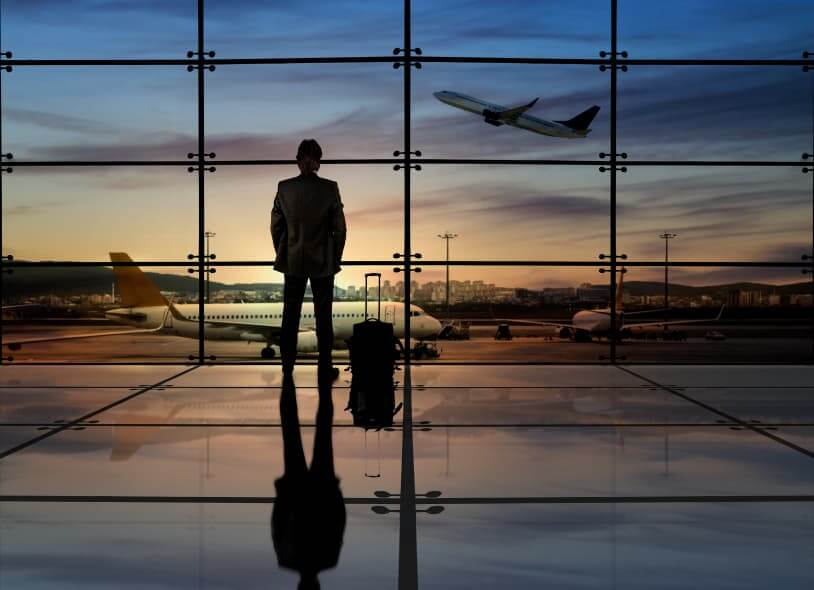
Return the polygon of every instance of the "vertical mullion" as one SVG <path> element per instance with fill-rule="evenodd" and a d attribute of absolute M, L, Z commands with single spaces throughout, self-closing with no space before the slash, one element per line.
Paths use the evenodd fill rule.
<path fill-rule="evenodd" d="M 205 171 L 204 150 L 204 50 L 204 0 L 198 0 L 197 5 L 197 96 L 198 118 L 197 166 L 198 182 L 198 247 L 197 251 L 198 269 L 198 331 L 198 364 L 204 363 L 204 320 L 205 310 L 204 306 L 205 276 L 204 242 L 205 222 L 205 184 L 204 175 Z"/>
<path fill-rule="evenodd" d="M 811 314 L 811 328 L 812 332 L 811 336 L 812 354 L 811 362 L 814 363 L 814 166 L 812 166 L 811 175 L 811 213 L 812 217 L 811 222 L 811 250 L 808 254 L 813 258 L 810 259 L 811 265 L 809 269 L 811 278 L 812 309 Z M 811 115 L 812 119 L 811 152 L 810 157 L 814 165 L 814 71 L 810 68 L 807 70 L 812 77 L 811 90 Z"/>
<path fill-rule="evenodd" d="M 617 146 L 617 53 L 618 49 L 617 28 L 617 16 L 618 0 L 611 0 L 610 94 L 610 311 L 610 364 L 615 364 L 617 360 L 616 355 L 617 326 L 616 291 L 617 280 L 616 273 L 617 248 L 616 237 L 616 216 Z"/>
<path fill-rule="evenodd" d="M 3 216 L 2 214 L 4 201 L 3 196 L 3 172 L 0 170 L 0 306 L 2 303 L 4 288 L 4 282 L 5 268 L 2 267 L 6 259 L 4 258 L 5 254 L 2 250 L 3 238 Z M 3 148 L 2 121 L 2 88 L 3 70 L 0 70 L 0 154 L 4 153 Z M 3 334 L 3 328 L 2 313 L 0 313 L 0 365 L 4 364 L 5 358 L 4 350 L 2 346 Z M 2 43 L 2 24 L 0 21 L 0 51 L 4 50 Z M 2 0 L 0 0 L 0 18 L 2 18 Z M 0 157 L 0 167 L 2 167 L 4 162 L 2 157 Z"/>
<path fill-rule="evenodd" d="M 3 198 L 3 172 L 0 170 L 0 305 L 2 304 L 4 289 L 4 282 L 5 268 L 3 268 L 4 259 L 5 254 L 2 250 L 3 238 L 3 215 L 2 215 L 4 199 Z M 2 87 L 3 71 L 0 71 L 0 154 L 5 153 L 3 152 L 2 129 Z M 5 360 L 4 350 L 2 346 L 3 334 L 3 328 L 2 313 L 0 313 L 0 366 Z M 2 27 L 0 22 L 0 51 L 3 51 L 2 38 Z M 0 19 L 2 16 L 2 2 L 0 2 Z M 2 156 L 0 158 L 0 168 L 4 164 Z"/>
<path fill-rule="evenodd" d="M 411 0 L 404 0 L 403 53 L 405 60 L 403 64 L 403 73 L 404 145 L 403 149 L 404 191 L 404 302 L 405 350 L 403 388 L 403 425 L 400 494 L 399 529 L 399 559 L 398 586 L 399 590 L 415 590 L 417 586 L 417 545 L 413 435 L 412 431 L 410 317 L 411 257 L 411 169 L 411 71 L 412 67 L 411 10 Z"/>

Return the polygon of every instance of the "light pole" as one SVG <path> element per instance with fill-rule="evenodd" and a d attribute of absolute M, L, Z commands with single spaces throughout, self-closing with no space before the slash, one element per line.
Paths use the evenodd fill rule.
<path fill-rule="evenodd" d="M 204 235 L 206 239 L 206 287 L 205 300 L 207 304 L 210 302 L 210 281 L 209 264 L 211 259 L 214 258 L 214 255 L 210 255 L 210 238 L 214 238 L 216 234 L 210 231 L 206 231 Z"/>
<path fill-rule="evenodd" d="M 446 262 L 446 283 L 445 304 L 447 320 L 449 322 L 449 296 L 450 292 L 449 273 L 449 241 L 459 236 L 456 234 L 447 232 L 443 234 L 438 234 L 438 237 L 445 240 Z"/>
<path fill-rule="evenodd" d="M 677 237 L 675 233 L 664 232 L 659 237 L 665 241 L 665 254 L 664 277 L 664 297 L 665 321 L 668 321 L 669 311 L 669 301 L 668 272 L 669 250 L 669 241 Z M 665 325 L 664 330 L 668 329 Z"/>

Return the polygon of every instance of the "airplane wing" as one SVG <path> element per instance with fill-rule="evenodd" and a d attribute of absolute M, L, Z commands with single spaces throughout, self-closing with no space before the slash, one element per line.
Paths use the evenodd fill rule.
<path fill-rule="evenodd" d="M 163 325 L 155 328 L 145 329 L 134 329 L 92 333 L 76 334 L 60 336 L 32 338 L 19 340 L 3 341 L 3 346 L 13 350 L 19 350 L 24 345 L 37 343 L 52 342 L 68 340 L 114 336 L 155 333 L 163 329 Z"/>
<path fill-rule="evenodd" d="M 495 114 L 498 119 L 513 123 L 524 113 L 535 105 L 539 98 L 535 98 L 534 100 L 527 104 L 496 112 Z"/>
<path fill-rule="evenodd" d="M 680 325 L 699 323 L 708 323 L 714 321 L 718 321 L 721 319 L 725 305 L 722 305 L 718 314 L 715 318 L 684 320 L 663 321 L 643 322 L 639 322 L 632 324 L 624 323 L 624 328 L 629 329 L 637 329 L 645 327 L 661 326 Z"/>
<path fill-rule="evenodd" d="M 12 311 L 22 309 L 29 309 L 42 307 L 42 304 L 38 303 L 24 303 L 26 304 L 2 305 L 2 311 Z"/>
<path fill-rule="evenodd" d="M 574 329 L 573 325 L 569 323 L 562 323 L 533 320 L 517 319 L 512 319 L 488 318 L 493 321 L 500 323 L 508 323 L 543 326 Z"/>

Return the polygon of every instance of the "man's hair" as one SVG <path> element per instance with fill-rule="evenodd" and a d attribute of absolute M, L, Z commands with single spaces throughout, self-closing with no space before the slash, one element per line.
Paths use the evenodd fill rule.
<path fill-rule="evenodd" d="M 299 145 L 296 158 L 298 162 L 306 159 L 310 159 L 318 162 L 322 157 L 322 150 L 316 139 L 303 139 Z"/>

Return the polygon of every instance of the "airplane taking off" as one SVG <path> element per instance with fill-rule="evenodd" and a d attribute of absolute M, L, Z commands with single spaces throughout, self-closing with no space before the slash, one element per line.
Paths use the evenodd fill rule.
<path fill-rule="evenodd" d="M 586 137 L 591 130 L 589 127 L 601 107 L 595 105 L 572 118 L 564 121 L 552 121 L 541 119 L 525 113 L 540 99 L 536 98 L 528 104 L 512 107 L 507 107 L 491 103 L 460 93 L 449 91 L 440 91 L 433 94 L 437 99 L 446 104 L 484 117 L 485 122 L 495 126 L 508 125 L 553 137 L 572 139 Z"/>
<path fill-rule="evenodd" d="M 611 329 L 611 312 L 610 306 L 606 308 L 590 310 L 582 310 L 575 313 L 570 324 L 532 320 L 508 319 L 500 319 L 494 321 L 553 327 L 559 328 L 559 336 L 579 342 L 591 342 L 594 337 L 610 336 Z M 658 312 L 664 310 L 648 310 L 640 312 L 631 312 L 625 313 L 623 309 L 622 292 L 623 277 L 626 270 L 622 269 L 615 296 L 616 300 L 616 329 L 620 339 L 626 336 L 630 336 L 634 330 L 640 330 L 648 328 L 699 323 L 707 323 L 720 320 L 725 306 L 722 305 L 716 318 L 684 320 L 639 322 L 631 323 L 624 319 L 630 316 Z"/>
<path fill-rule="evenodd" d="M 156 285 L 136 266 L 116 265 L 123 262 L 131 263 L 132 259 L 125 253 L 109 253 L 122 301 L 122 307 L 104 312 L 107 318 L 139 328 L 129 330 L 47 337 L 3 342 L 10 350 L 18 350 L 24 345 L 45 342 L 130 334 L 157 333 L 198 339 L 199 307 L 197 303 L 174 304 L 163 296 Z M 260 355 L 265 359 L 275 358 L 276 352 L 272 346 L 279 346 L 282 321 L 283 303 L 278 302 L 262 303 L 217 303 L 204 305 L 204 337 L 208 340 L 228 340 L 266 343 Z M 340 301 L 333 304 L 334 349 L 345 348 L 353 333 L 353 325 L 365 320 L 365 301 Z M 417 306 L 410 305 L 411 337 L 420 340 L 437 335 L 442 327 L 439 321 Z M 303 309 L 297 343 L 298 352 L 317 352 L 317 343 L 315 317 Z M 404 339 L 404 302 L 382 301 L 382 320 L 393 323 L 395 337 Z M 366 317 L 374 317 L 374 313 L 368 313 Z"/>

